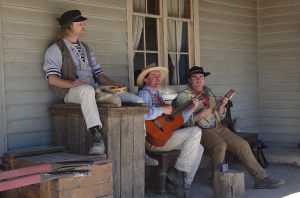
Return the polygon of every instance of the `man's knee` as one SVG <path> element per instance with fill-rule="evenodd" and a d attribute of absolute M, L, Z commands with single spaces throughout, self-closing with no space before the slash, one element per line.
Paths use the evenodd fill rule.
<path fill-rule="evenodd" d="M 194 138 L 197 138 L 201 139 L 202 133 L 201 129 L 198 127 L 190 127 L 191 133 Z M 199 142 L 200 144 L 200 141 Z"/>
<path fill-rule="evenodd" d="M 225 141 L 220 141 L 213 147 L 212 151 L 216 153 L 223 152 L 225 152 L 227 148 L 227 143 L 226 145 Z"/>
<path fill-rule="evenodd" d="M 246 140 L 242 139 L 241 139 L 237 145 L 239 146 L 237 148 L 236 146 L 237 154 L 240 153 L 245 153 L 243 154 L 247 153 L 251 153 L 250 152 L 252 153 L 250 146 Z"/>

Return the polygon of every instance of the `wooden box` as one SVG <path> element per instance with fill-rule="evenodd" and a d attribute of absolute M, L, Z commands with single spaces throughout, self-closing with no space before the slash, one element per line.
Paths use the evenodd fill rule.
<path fill-rule="evenodd" d="M 132 104 L 127 106 L 117 107 L 114 105 L 106 104 L 102 104 L 98 106 L 101 121 L 103 125 L 102 131 L 104 132 L 104 137 L 107 157 L 112 160 L 113 168 L 113 177 L 114 197 L 137 198 L 144 197 L 144 193 L 145 181 L 144 182 L 145 168 L 144 158 L 145 152 L 145 140 L 144 115 L 148 113 L 148 106 L 145 104 Z M 87 132 L 87 128 L 79 104 L 55 104 L 50 107 L 50 113 L 53 117 L 53 137 L 54 145 L 59 146 L 66 146 L 71 153 L 82 154 L 88 154 L 88 152 L 93 143 L 91 134 Z"/>
<path fill-rule="evenodd" d="M 94 165 L 76 167 L 75 170 L 91 170 L 91 176 L 74 177 L 59 179 L 43 182 L 39 184 L 30 185 L 6 191 L 1 196 L 8 198 L 80 198 L 92 198 L 99 197 L 112 198 L 113 196 L 112 165 L 111 160 L 104 158 L 100 155 L 92 157 L 64 152 L 58 152 L 58 147 L 48 149 L 42 150 L 19 153 L 5 153 L 3 159 L 4 163 L 11 163 L 12 169 L 32 166 L 40 164 L 67 161 L 74 161 L 91 160 L 95 161 Z"/>

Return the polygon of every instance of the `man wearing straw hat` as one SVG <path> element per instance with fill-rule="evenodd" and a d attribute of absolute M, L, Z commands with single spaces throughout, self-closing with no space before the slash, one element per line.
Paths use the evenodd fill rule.
<path fill-rule="evenodd" d="M 102 125 L 97 107 L 94 88 L 97 84 L 102 85 L 114 85 L 121 86 L 121 84 L 110 79 L 104 74 L 98 62 L 96 61 L 94 53 L 91 48 L 77 39 L 85 34 L 85 25 L 84 21 L 88 18 L 82 17 L 80 10 L 69 10 L 61 15 L 60 19 L 57 19 L 61 28 L 58 37 L 59 40 L 50 46 L 47 50 L 45 54 L 44 64 L 43 68 L 46 73 L 46 77 L 51 85 L 51 91 L 60 98 L 64 99 L 64 103 L 75 103 L 80 104 L 87 128 L 93 135 L 94 139 L 94 144 L 89 153 L 92 154 L 103 154 L 105 151 L 103 140 L 100 131 Z M 140 98 L 133 94 L 126 92 L 110 98 L 118 102 L 143 102 Z"/>
<path fill-rule="evenodd" d="M 175 150 L 182 150 L 176 162 L 175 166 L 167 170 L 167 176 L 177 188 L 182 190 L 183 194 L 178 195 L 181 197 L 187 197 L 191 188 L 191 184 L 200 163 L 204 148 L 198 143 L 201 139 L 201 130 L 197 127 L 190 127 L 188 128 L 178 129 L 174 131 L 171 137 L 163 147 L 155 146 L 146 141 L 146 150 L 159 152 Z M 156 66 L 156 64 L 151 64 L 144 68 L 137 78 L 137 84 L 140 90 L 137 95 L 142 98 L 144 102 L 148 104 L 149 108 L 149 114 L 145 116 L 145 120 L 152 120 L 163 114 L 171 114 L 172 110 L 172 106 L 164 106 L 164 101 L 161 94 L 158 90 L 162 81 L 168 75 L 168 69 L 163 67 Z M 182 116 L 184 121 L 188 120 L 195 108 L 200 102 L 196 99 L 192 99 L 192 107 L 182 112 Z"/>

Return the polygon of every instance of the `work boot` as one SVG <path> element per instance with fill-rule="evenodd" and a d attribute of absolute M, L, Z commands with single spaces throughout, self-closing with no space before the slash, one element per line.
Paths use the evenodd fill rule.
<path fill-rule="evenodd" d="M 189 198 L 190 196 L 190 190 L 179 188 L 177 188 L 174 193 L 176 198 Z"/>
<path fill-rule="evenodd" d="M 173 167 L 170 167 L 166 172 L 166 174 L 169 180 L 175 184 L 176 186 L 183 189 L 184 188 L 185 178 L 186 177 L 186 173 L 177 169 Z"/>
<path fill-rule="evenodd" d="M 94 143 L 92 148 L 90 149 L 89 154 L 92 155 L 98 155 L 105 154 L 105 145 L 103 139 L 101 135 L 100 130 L 101 129 L 93 127 L 89 129 L 92 133 L 94 138 Z"/>
<path fill-rule="evenodd" d="M 174 194 L 176 198 L 189 198 L 190 196 L 191 185 L 185 183 L 184 186 L 184 188 L 180 187 L 177 186 L 174 182 L 170 181 L 168 181 L 166 187 L 166 189 L 169 193 Z"/>
<path fill-rule="evenodd" d="M 281 187 L 285 182 L 281 179 L 273 179 L 269 177 L 266 177 L 266 178 L 258 182 L 255 182 L 255 188 L 258 189 L 275 189 Z"/>
<path fill-rule="evenodd" d="M 145 165 L 148 166 L 158 166 L 158 161 L 156 159 L 150 158 L 146 153 L 145 155 Z"/>
<path fill-rule="evenodd" d="M 191 190 L 192 189 L 191 184 L 185 183 L 184 184 L 184 189 L 187 190 Z"/>

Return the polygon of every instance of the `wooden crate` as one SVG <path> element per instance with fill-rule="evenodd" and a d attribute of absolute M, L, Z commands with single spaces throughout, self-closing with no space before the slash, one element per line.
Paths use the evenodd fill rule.
<path fill-rule="evenodd" d="M 78 198 L 113 197 L 112 161 L 102 156 L 104 155 L 92 156 L 94 157 L 75 154 L 71 154 L 66 152 L 57 152 L 59 147 L 55 147 L 55 149 L 51 148 L 50 150 L 45 149 L 41 151 L 37 150 L 35 155 L 34 151 L 19 153 L 5 153 L 3 159 L 4 163 L 11 163 L 13 169 L 37 165 L 38 164 L 51 163 L 55 162 L 81 160 L 94 160 L 95 164 L 91 166 L 80 166 L 75 168 L 75 170 L 84 170 L 86 169 L 91 170 L 91 175 L 89 176 L 65 178 L 48 181 L 33 185 L 26 186 L 15 189 L 9 190 L 2 194 L 3 197 L 10 198 Z"/>
<path fill-rule="evenodd" d="M 144 115 L 148 113 L 148 108 L 146 104 L 132 104 L 129 106 L 116 107 L 116 105 L 98 105 L 100 116 L 103 126 L 104 137 L 105 141 L 107 157 L 112 160 L 113 168 L 113 177 L 114 197 L 137 198 L 144 197 L 144 191 L 145 183 L 144 179 L 145 171 L 144 157 L 145 151 L 145 140 L 144 119 Z M 92 144 L 92 137 L 87 131 L 86 125 L 79 104 L 55 104 L 50 107 L 50 113 L 53 117 L 53 137 L 54 145 L 59 146 L 66 146 L 71 153 L 82 154 L 87 154 Z"/>

